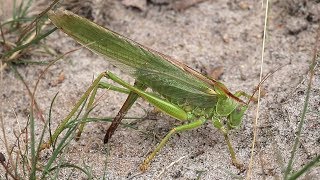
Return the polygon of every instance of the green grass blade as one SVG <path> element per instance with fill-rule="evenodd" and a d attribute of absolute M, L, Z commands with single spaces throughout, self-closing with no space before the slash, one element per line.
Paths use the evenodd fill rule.
<path fill-rule="evenodd" d="M 52 167 L 49 171 L 50 172 L 60 168 L 70 168 L 77 169 L 81 171 L 85 174 L 86 174 L 88 179 L 92 179 L 91 176 L 92 176 L 90 172 L 85 169 L 78 166 L 74 164 L 66 163 L 62 163 L 64 164 L 61 164 L 57 166 Z"/>
<path fill-rule="evenodd" d="M 56 30 L 58 28 L 54 28 L 45 33 L 41 35 L 40 35 L 28 43 L 21 45 L 7 52 L 2 56 L 7 57 L 11 55 L 15 52 L 20 51 L 18 50 L 22 50 L 26 48 L 31 45 L 38 43 L 38 42 L 46 37 Z"/>
<path fill-rule="evenodd" d="M 318 28 L 318 34 L 317 32 L 316 42 L 313 51 L 313 58 L 310 67 L 310 75 L 308 84 L 306 92 L 306 95 L 303 108 L 301 114 L 301 116 L 297 131 L 296 136 L 289 161 L 286 169 L 284 173 L 284 179 L 287 179 L 289 175 L 292 170 L 293 163 L 298 146 L 300 142 L 300 138 L 302 131 L 303 126 L 304 124 L 307 111 L 309 102 L 313 79 L 315 74 L 315 69 L 317 62 L 318 54 L 320 47 L 319 48 L 320 38 L 320 28 Z"/>
<path fill-rule="evenodd" d="M 30 107 L 30 139 L 31 157 L 31 172 L 29 178 L 31 180 L 36 179 L 36 163 L 37 165 L 36 156 L 36 150 L 35 145 L 36 147 L 35 138 L 35 127 L 34 110 L 33 108 L 34 102 L 33 100 Z"/>
<path fill-rule="evenodd" d="M 318 155 L 318 156 L 313 159 L 313 160 L 308 163 L 302 168 L 298 171 L 292 174 L 288 179 L 289 180 L 294 180 L 301 176 L 301 175 L 309 170 L 310 170 L 310 168 L 314 167 L 315 164 L 320 162 L 320 155 Z"/>

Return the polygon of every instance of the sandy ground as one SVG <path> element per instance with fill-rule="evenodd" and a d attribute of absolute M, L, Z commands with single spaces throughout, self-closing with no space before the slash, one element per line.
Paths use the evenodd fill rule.
<path fill-rule="evenodd" d="M 81 12 L 101 24 L 142 44 L 169 55 L 203 73 L 208 74 L 216 67 L 222 66 L 224 70 L 220 80 L 232 91 L 243 90 L 250 93 L 259 82 L 264 16 L 264 10 L 260 1 L 238 1 L 208 0 L 181 11 L 175 11 L 166 4 L 150 2 L 142 10 L 126 7 L 118 1 L 96 1 L 88 2 Z M 305 98 L 308 79 L 308 69 L 311 62 L 316 33 L 319 22 L 320 4 L 315 1 L 288 3 L 290 1 L 273 1 L 269 14 L 268 29 L 263 67 L 264 75 L 280 67 L 282 67 L 264 83 L 263 87 L 266 94 L 261 100 L 257 145 L 255 152 L 252 179 L 280 179 L 282 169 L 288 160 Z M 105 163 L 107 162 L 106 177 L 110 179 L 198 179 L 234 179 L 233 175 L 245 176 L 247 171 L 241 173 L 231 164 L 229 154 L 222 135 L 209 123 L 203 127 L 174 136 L 156 157 L 147 173 L 139 174 L 138 166 L 157 143 L 155 137 L 144 135 L 141 131 L 162 137 L 177 123 L 166 115 L 159 115 L 156 120 L 144 120 L 135 125 L 140 131 L 131 128 L 119 127 L 110 142 L 108 154 L 104 151 L 103 136 L 110 123 L 90 123 L 86 127 L 81 140 L 77 142 L 72 141 L 71 145 L 64 154 L 65 161 L 92 168 L 93 174 L 98 178 L 102 177 Z M 130 82 L 134 80 L 100 57 L 83 48 L 58 62 L 50 69 L 39 85 L 36 98 L 46 117 L 53 97 L 59 91 L 53 110 L 52 124 L 55 128 L 61 119 L 65 116 L 97 75 L 106 70 L 110 70 Z M 1 109 L 6 129 L 6 133 L 10 143 L 14 142 L 13 132 L 25 126 L 28 118 L 30 99 L 22 83 L 14 75 L 8 68 L 3 73 L 1 84 Z M 308 111 L 294 168 L 299 168 L 320 153 L 319 113 L 320 99 L 320 72 L 318 67 L 314 79 Z M 251 106 L 248 110 L 240 128 L 234 131 L 231 136 L 238 157 L 245 165 L 249 164 L 255 107 Z M 90 116 L 97 117 L 114 116 L 125 99 L 125 95 L 108 91 L 99 91 L 100 103 Z M 80 46 L 61 32 L 56 32 L 47 41 L 48 46 L 62 53 Z M 44 67 L 30 65 L 17 68 L 32 88 Z M 154 108 L 140 99 L 130 111 L 128 116 L 140 117 Z M 317 179 L 320 175 L 320 170 L 318 166 L 306 175 L 305 179 Z M 30 60 L 49 60 L 53 57 L 33 56 Z M 70 179 L 78 179 L 80 172 L 73 172 Z M 48 149 L 42 155 L 44 160 L 52 152 Z M 37 121 L 39 133 L 43 123 Z M 0 149 L 4 151 L 4 144 L 1 140 Z M 61 177 L 69 174 L 69 172 L 61 172 Z M 168 167 L 172 162 L 181 159 L 172 166 Z M 0 177 L 5 178 L 1 172 Z"/>

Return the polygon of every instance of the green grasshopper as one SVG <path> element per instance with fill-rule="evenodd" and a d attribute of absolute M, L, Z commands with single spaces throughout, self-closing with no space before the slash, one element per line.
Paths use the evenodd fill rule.
<path fill-rule="evenodd" d="M 119 67 L 135 78 L 135 84 L 131 85 L 121 79 L 109 71 L 104 72 L 97 78 L 96 83 L 104 76 L 125 88 L 114 89 L 123 92 L 130 92 L 127 99 L 107 131 L 104 142 L 107 143 L 122 119 L 139 96 L 164 113 L 184 123 L 183 124 L 173 128 L 161 141 L 154 150 L 144 161 L 140 168 L 142 171 L 146 171 L 152 160 L 155 156 L 165 145 L 172 135 L 180 132 L 197 128 L 205 124 L 207 121 L 211 121 L 214 127 L 218 128 L 223 134 L 228 146 L 233 164 L 240 169 L 242 165 L 237 159 L 234 151 L 228 136 L 229 130 L 239 127 L 244 114 L 252 97 L 241 91 L 232 94 L 222 83 L 201 74 L 184 64 L 173 59 L 168 56 L 146 47 L 110 30 L 102 27 L 86 19 L 64 10 L 58 10 L 48 12 L 49 17 L 55 26 L 59 28 L 68 35 L 90 50 L 107 58 L 110 62 Z M 58 127 L 48 143 L 42 147 L 47 147 L 55 140 L 62 130 Z M 240 99 L 239 96 L 251 97 L 247 103 Z M 106 85 L 101 83 L 100 86 L 105 86 L 111 89 L 112 85 Z M 144 91 L 148 88 L 152 88 L 153 93 Z"/>

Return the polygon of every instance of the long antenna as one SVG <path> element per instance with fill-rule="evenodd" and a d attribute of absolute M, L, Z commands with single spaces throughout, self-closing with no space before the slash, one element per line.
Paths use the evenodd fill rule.
<path fill-rule="evenodd" d="M 247 103 L 246 104 L 246 105 L 250 105 L 248 104 L 252 101 L 257 101 L 255 100 L 256 98 L 254 96 L 261 86 L 266 80 L 276 72 L 285 66 L 284 64 L 283 66 L 281 66 L 272 72 L 270 72 L 262 78 L 262 79 L 259 83 L 250 97 Z"/>

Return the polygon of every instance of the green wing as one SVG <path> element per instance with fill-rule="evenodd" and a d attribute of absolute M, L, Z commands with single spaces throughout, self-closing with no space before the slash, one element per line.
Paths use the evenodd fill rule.
<path fill-rule="evenodd" d="M 186 103 L 195 106 L 206 108 L 212 107 L 216 102 L 216 94 L 210 85 L 187 72 L 177 65 L 174 64 L 168 57 L 148 48 L 145 47 L 133 41 L 110 30 L 104 28 L 86 19 L 76 15 L 68 11 L 57 10 L 56 12 L 51 11 L 48 13 L 51 20 L 55 25 L 77 41 L 91 50 L 108 58 L 111 63 L 121 68 L 139 81 L 145 84 L 152 89 L 171 101 L 180 104 Z"/>

